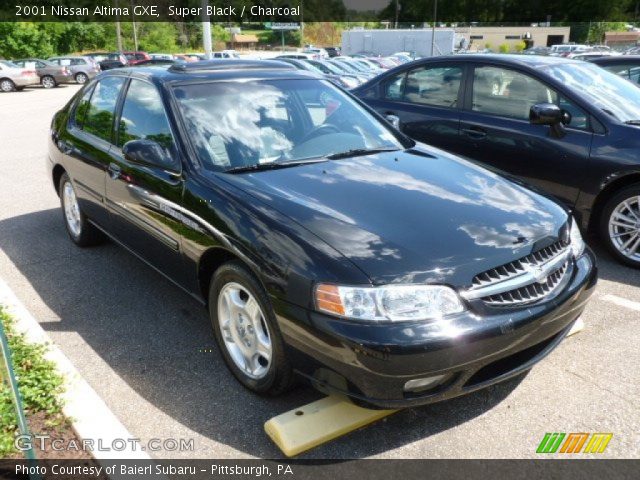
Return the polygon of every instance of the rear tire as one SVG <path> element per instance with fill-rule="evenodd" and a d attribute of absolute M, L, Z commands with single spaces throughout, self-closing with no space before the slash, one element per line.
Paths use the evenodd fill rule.
<path fill-rule="evenodd" d="M 92 224 L 88 220 L 81 210 L 75 193 L 75 189 L 68 175 L 65 172 L 61 177 L 59 185 L 59 193 L 65 226 L 72 241 L 77 245 L 81 247 L 86 247 L 96 245 L 102 243 L 105 239 L 104 234 Z"/>
<path fill-rule="evenodd" d="M 44 88 L 48 89 L 53 88 L 57 86 L 55 79 L 51 76 L 45 75 L 47 76 L 43 76 L 41 80 L 41 84 Z"/>
<path fill-rule="evenodd" d="M 9 79 L 3 79 L 1 80 L 0 81 L 0 91 L 4 92 L 6 93 L 15 91 L 16 87 L 13 81 Z"/>
<path fill-rule="evenodd" d="M 620 262 L 635 268 L 640 268 L 640 183 L 623 189 L 610 198 L 605 205 L 600 219 L 599 232 L 601 238 L 612 255 Z"/>
<path fill-rule="evenodd" d="M 272 307 L 265 290 L 249 270 L 239 261 L 231 261 L 221 266 L 213 275 L 209 292 L 209 311 L 215 337 L 226 364 L 237 379 L 247 388 L 259 394 L 275 396 L 289 390 L 293 384 L 293 370 L 285 354 L 284 343 Z"/>

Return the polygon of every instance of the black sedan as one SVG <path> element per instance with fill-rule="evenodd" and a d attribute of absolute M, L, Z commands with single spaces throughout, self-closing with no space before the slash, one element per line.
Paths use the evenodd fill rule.
<path fill-rule="evenodd" d="M 473 164 L 405 137 L 347 93 L 329 82 L 276 61 L 223 60 L 161 67 L 139 67 L 109 71 L 89 83 L 53 119 L 49 141 L 49 167 L 53 186 L 60 195 L 64 223 L 72 241 L 82 247 L 96 244 L 108 236 L 155 268 L 208 307 L 215 337 L 229 369 L 245 386 L 258 393 L 278 394 L 292 385 L 295 372 L 324 391 L 343 392 L 361 403 L 382 407 L 401 407 L 437 401 L 472 391 L 525 372 L 561 342 L 584 309 L 597 281 L 594 259 L 570 213 L 556 203 Z"/>
<path fill-rule="evenodd" d="M 621 262 L 640 268 L 640 90 L 629 82 L 590 63 L 555 57 L 512 55 L 457 55 L 420 60 L 393 69 L 352 91 L 375 109 L 397 123 L 404 133 L 415 139 L 463 156 L 516 177 L 554 196 L 574 210 L 583 230 L 598 232 L 610 250 Z"/>

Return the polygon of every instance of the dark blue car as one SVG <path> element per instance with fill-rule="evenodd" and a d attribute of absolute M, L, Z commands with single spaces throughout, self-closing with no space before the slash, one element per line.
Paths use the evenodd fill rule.
<path fill-rule="evenodd" d="M 399 124 L 401 131 L 415 139 L 466 157 L 514 176 L 554 196 L 575 210 L 583 230 L 597 231 L 615 257 L 629 265 L 640 268 L 640 89 L 629 82 L 590 63 L 555 57 L 504 55 L 458 55 L 425 59 L 399 66 L 352 91 L 380 113 Z"/>

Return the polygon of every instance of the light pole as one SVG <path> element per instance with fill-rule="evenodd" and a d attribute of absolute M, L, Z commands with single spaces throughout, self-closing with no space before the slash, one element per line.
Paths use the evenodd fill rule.
<path fill-rule="evenodd" d="M 434 10 L 433 17 L 432 36 L 431 53 L 431 57 L 435 56 L 434 55 L 435 39 L 436 31 L 437 9 L 437 5 L 438 1 L 434 0 Z"/>
<path fill-rule="evenodd" d="M 119 18 L 121 18 L 120 17 L 119 13 L 116 18 L 118 19 L 116 22 L 116 34 L 117 46 L 118 52 L 122 52 L 123 50 L 121 34 L 121 26 Z M 118 0 L 116 0 L 115 5 L 116 9 L 118 9 Z M 116 10 L 117 13 L 120 10 Z"/>
<path fill-rule="evenodd" d="M 212 57 L 212 49 L 211 28 L 210 19 L 207 13 L 208 0 L 202 0 L 202 19 L 203 39 L 203 43 L 205 54 L 206 59 L 210 60 Z"/>
<path fill-rule="evenodd" d="M 398 27 L 399 6 L 399 0 L 395 0 L 395 19 L 394 28 L 397 29 Z"/>

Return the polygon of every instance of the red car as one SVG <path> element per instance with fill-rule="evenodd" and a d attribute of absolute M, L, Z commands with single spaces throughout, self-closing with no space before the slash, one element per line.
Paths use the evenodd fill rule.
<path fill-rule="evenodd" d="M 135 52 L 131 51 L 125 51 L 123 53 L 129 65 L 135 65 L 143 61 L 150 60 L 151 58 L 148 53 L 140 51 Z"/>

